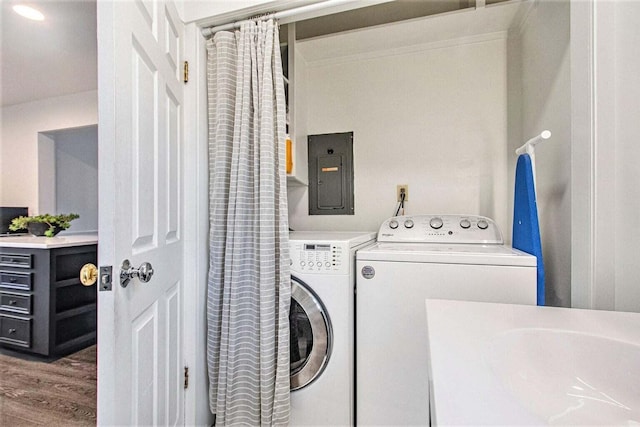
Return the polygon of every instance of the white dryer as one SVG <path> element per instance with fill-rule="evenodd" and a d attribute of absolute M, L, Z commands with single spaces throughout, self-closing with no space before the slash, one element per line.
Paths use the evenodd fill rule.
<path fill-rule="evenodd" d="M 372 244 L 376 236 L 376 232 L 290 232 L 291 275 L 292 294 L 290 315 L 291 411 L 290 424 L 294 426 L 303 425 L 320 425 L 343 426 L 354 424 L 354 388 L 355 384 L 354 361 L 355 251 Z"/>
<path fill-rule="evenodd" d="M 425 300 L 429 298 L 524 304 L 536 305 L 536 258 L 504 245 L 500 230 L 492 220 L 487 217 L 459 215 L 418 215 L 391 218 L 380 225 L 377 244 L 357 252 L 356 332 L 357 424 L 362 425 L 429 425 L 429 389 Z"/>

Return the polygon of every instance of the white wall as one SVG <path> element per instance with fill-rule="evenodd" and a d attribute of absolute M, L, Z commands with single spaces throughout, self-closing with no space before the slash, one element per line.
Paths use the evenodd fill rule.
<path fill-rule="evenodd" d="M 640 21 L 640 5 L 636 2 L 620 2 L 615 3 L 615 79 L 615 174 L 615 310 L 640 312 L 640 272 L 637 267 L 636 257 L 640 246 L 640 227 L 637 220 L 640 209 L 640 169 L 637 164 L 640 159 L 640 79 L 640 33 L 637 26 Z"/>
<path fill-rule="evenodd" d="M 90 91 L 76 94 L 10 106 L 2 109 L 2 126 L 0 143 L 2 180 L 0 190 L 0 205 L 7 206 L 28 206 L 31 214 L 40 214 L 38 195 L 38 133 L 56 130 L 97 124 L 97 91 Z"/>
<path fill-rule="evenodd" d="M 38 162 L 37 167 L 37 173 L 38 185 L 37 189 L 38 203 L 38 209 L 40 214 L 56 212 L 56 185 L 55 181 L 56 167 L 55 140 L 53 136 L 45 133 L 39 133 L 38 137 L 37 158 Z"/>
<path fill-rule="evenodd" d="M 67 232 L 97 232 L 98 228 L 98 130 L 97 126 L 90 126 L 80 128 L 68 129 L 50 133 L 54 140 L 55 148 L 55 173 L 54 177 L 55 191 L 55 213 L 77 213 L 81 217 L 73 221 L 71 229 Z"/>
<path fill-rule="evenodd" d="M 571 126 L 570 35 L 570 5 L 568 1 L 540 1 L 530 12 L 519 39 L 521 82 L 520 110 L 521 118 L 521 139 L 509 139 L 509 154 L 510 164 L 515 165 L 517 158 L 514 152 L 522 143 L 546 129 L 552 131 L 552 138 L 536 147 L 536 183 L 538 211 L 545 267 L 546 293 L 546 304 L 557 306 L 570 306 L 571 302 Z"/>
<path fill-rule="evenodd" d="M 308 190 L 304 187 L 289 188 L 290 227 L 297 230 L 377 230 L 382 221 L 394 214 L 396 207 L 396 184 L 409 184 L 409 200 L 406 206 L 406 214 L 431 213 L 461 213 L 486 215 L 495 219 L 508 237 L 508 199 L 512 195 L 507 183 L 507 146 L 506 37 L 502 34 L 490 39 L 470 39 L 432 49 L 432 44 L 403 51 L 393 50 L 383 51 L 324 61 L 309 61 L 307 69 L 307 132 L 311 134 L 354 131 L 355 214 L 351 216 L 308 216 Z M 315 40 L 301 42 L 307 51 L 313 51 Z M 339 35 L 335 35 L 332 44 L 346 43 Z"/>
<path fill-rule="evenodd" d="M 637 31 L 637 23 L 640 16 L 640 3 L 636 2 L 588 0 L 571 4 L 572 102 L 572 203 L 573 207 L 572 218 L 572 307 L 640 312 L 640 272 L 635 268 L 640 232 L 636 218 L 640 206 L 639 173 L 637 163 L 640 153 L 637 142 L 640 129 L 638 121 L 640 114 L 640 86 L 636 77 L 640 69 L 639 35 Z"/>

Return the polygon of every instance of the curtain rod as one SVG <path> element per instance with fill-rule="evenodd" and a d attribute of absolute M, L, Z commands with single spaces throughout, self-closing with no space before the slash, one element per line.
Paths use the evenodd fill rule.
<path fill-rule="evenodd" d="M 312 18 L 338 12 L 360 8 L 393 1 L 394 0 L 327 0 L 322 2 L 299 7 L 268 14 L 254 18 L 263 20 L 274 19 L 278 20 L 282 24 Z M 202 33 L 205 38 L 209 38 L 218 31 L 226 31 L 240 28 L 243 22 L 251 21 L 251 19 L 246 19 L 201 29 Z"/>

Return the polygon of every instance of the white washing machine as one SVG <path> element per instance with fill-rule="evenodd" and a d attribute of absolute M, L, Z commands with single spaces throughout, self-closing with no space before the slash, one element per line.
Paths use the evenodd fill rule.
<path fill-rule="evenodd" d="M 290 247 L 292 296 L 290 316 L 291 402 L 290 425 L 320 425 L 343 426 L 354 424 L 354 388 L 355 384 L 354 361 L 355 256 L 356 250 L 371 245 L 375 240 L 376 232 L 290 232 Z"/>
<path fill-rule="evenodd" d="M 362 425 L 429 425 L 429 390 L 425 298 L 434 298 L 536 305 L 536 258 L 504 245 L 500 230 L 492 220 L 486 217 L 458 215 L 418 215 L 390 218 L 381 225 L 376 244 L 357 253 L 356 344 L 357 424 Z"/>

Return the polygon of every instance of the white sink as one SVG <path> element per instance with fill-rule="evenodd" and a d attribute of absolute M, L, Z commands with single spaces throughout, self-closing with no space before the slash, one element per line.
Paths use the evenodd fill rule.
<path fill-rule="evenodd" d="M 640 313 L 632 313 L 443 300 L 426 300 L 431 425 L 509 425 L 617 425 L 640 426 Z"/>
<path fill-rule="evenodd" d="M 504 388 L 518 398 L 524 406 L 549 424 L 572 425 L 640 425 L 640 346 L 625 342 L 588 334 L 559 330 L 533 328 L 509 330 L 492 339 L 485 354 L 485 360 Z"/>

